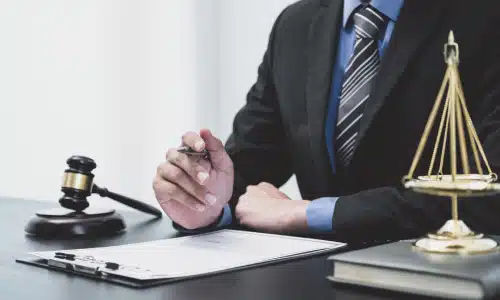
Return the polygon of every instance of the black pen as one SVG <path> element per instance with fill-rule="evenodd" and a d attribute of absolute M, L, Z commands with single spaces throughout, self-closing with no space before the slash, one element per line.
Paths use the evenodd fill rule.
<path fill-rule="evenodd" d="M 181 153 L 185 154 L 189 156 L 194 156 L 201 157 L 207 159 L 209 158 L 209 153 L 205 148 L 204 150 L 200 152 L 193 149 L 190 147 L 184 146 L 177 149 L 178 152 Z"/>

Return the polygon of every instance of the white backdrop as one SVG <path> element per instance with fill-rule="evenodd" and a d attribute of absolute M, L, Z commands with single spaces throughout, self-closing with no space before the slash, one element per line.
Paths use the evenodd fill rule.
<path fill-rule="evenodd" d="M 161 162 L 168 147 L 176 147 L 183 131 L 209 127 L 224 140 L 229 135 L 234 114 L 244 104 L 246 93 L 255 79 L 257 68 L 265 48 L 271 27 L 279 12 L 294 0 L 96 0 L 76 1 L 54 0 L 0 0 L 0 138 L 0 196 L 55 201 L 60 197 L 60 185 L 67 158 L 75 153 L 95 158 L 98 166 L 94 172 L 97 183 L 112 190 L 155 204 L 151 183 L 157 166 Z M 294 197 L 299 197 L 293 180 L 282 189 Z M 93 205 L 115 206 L 111 200 L 99 201 L 97 195 L 91 198 Z"/>

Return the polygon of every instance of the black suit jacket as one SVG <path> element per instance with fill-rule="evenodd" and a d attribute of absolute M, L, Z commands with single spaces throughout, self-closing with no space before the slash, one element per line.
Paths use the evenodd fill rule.
<path fill-rule="evenodd" d="M 363 117 L 355 154 L 349 167 L 333 175 L 325 142 L 325 123 L 334 63 L 342 17 L 343 0 L 304 0 L 293 4 L 284 10 L 275 22 L 256 82 L 248 93 L 246 105 L 236 114 L 232 133 L 225 147 L 234 163 L 236 175 L 233 201 L 233 212 L 238 199 L 247 186 L 264 181 L 281 186 L 295 173 L 303 199 L 311 200 L 326 196 L 340 196 L 334 213 L 332 238 L 349 242 L 376 239 L 397 239 L 418 236 L 439 228 L 450 216 L 450 199 L 420 195 L 404 189 L 400 180 L 408 171 L 445 72 L 443 48 L 451 29 L 460 47 L 460 70 L 469 109 L 492 168 L 497 173 L 500 168 L 500 17 L 498 1 L 487 1 L 443 0 L 437 1 L 405 0 L 390 41 Z M 459 201 L 460 217 L 475 230 L 488 233 L 500 233 L 500 196 Z M 432 151 L 431 146 L 425 149 L 417 174 L 425 174 Z"/>

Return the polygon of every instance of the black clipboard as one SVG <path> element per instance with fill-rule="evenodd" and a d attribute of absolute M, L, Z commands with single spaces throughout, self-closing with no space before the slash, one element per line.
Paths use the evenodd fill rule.
<path fill-rule="evenodd" d="M 166 279 L 144 280 L 139 280 L 132 278 L 112 274 L 104 275 L 100 273 L 95 273 L 95 274 L 84 272 L 78 271 L 73 268 L 64 268 L 53 266 L 48 264 L 49 260 L 36 257 L 25 257 L 16 259 L 16 262 L 32 266 L 34 266 L 65 273 L 68 274 L 83 277 L 90 279 L 97 280 L 138 289 L 147 288 L 169 283 L 188 279 L 186 278 L 170 278 Z"/>
<path fill-rule="evenodd" d="M 47 269 L 95 280 L 138 289 L 148 288 L 166 284 L 201 278 L 228 273 L 254 268 L 274 265 L 285 262 L 290 262 L 300 260 L 306 258 L 311 258 L 324 255 L 329 255 L 344 249 L 348 246 L 346 245 L 331 249 L 326 249 L 298 255 L 290 257 L 285 257 L 235 268 L 226 269 L 226 270 L 192 276 L 180 277 L 161 279 L 140 280 L 114 274 L 107 274 L 99 272 L 88 272 L 82 269 L 73 268 L 79 265 L 73 262 L 67 262 L 65 266 L 60 265 L 58 266 L 49 264 L 49 260 L 47 259 L 31 256 L 16 259 L 16 262 L 28 265 Z"/>

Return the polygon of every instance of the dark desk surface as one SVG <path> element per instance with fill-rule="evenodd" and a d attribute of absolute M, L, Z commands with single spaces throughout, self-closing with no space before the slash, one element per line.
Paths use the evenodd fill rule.
<path fill-rule="evenodd" d="M 325 277 L 329 272 L 329 266 L 326 260 L 327 255 L 284 263 L 277 265 L 256 268 L 171 284 L 140 290 L 102 282 L 26 265 L 15 262 L 15 258 L 25 256 L 25 252 L 108 246 L 162 239 L 177 236 L 167 217 L 153 222 L 148 215 L 132 212 L 123 212 L 128 228 L 127 232 L 119 236 L 103 239 L 52 241 L 29 237 L 24 234 L 24 224 L 37 210 L 51 208 L 56 204 L 24 200 L 0 199 L 0 295 L 0 299 L 21 300 L 33 300 L 37 299 L 50 300 L 101 300 L 117 299 L 121 300 L 136 299 L 146 300 L 151 299 L 197 299 L 212 300 L 234 299 L 245 300 L 284 299 L 288 300 L 297 299 L 405 299 L 409 297 L 398 294 L 342 287 L 332 287 Z"/>

